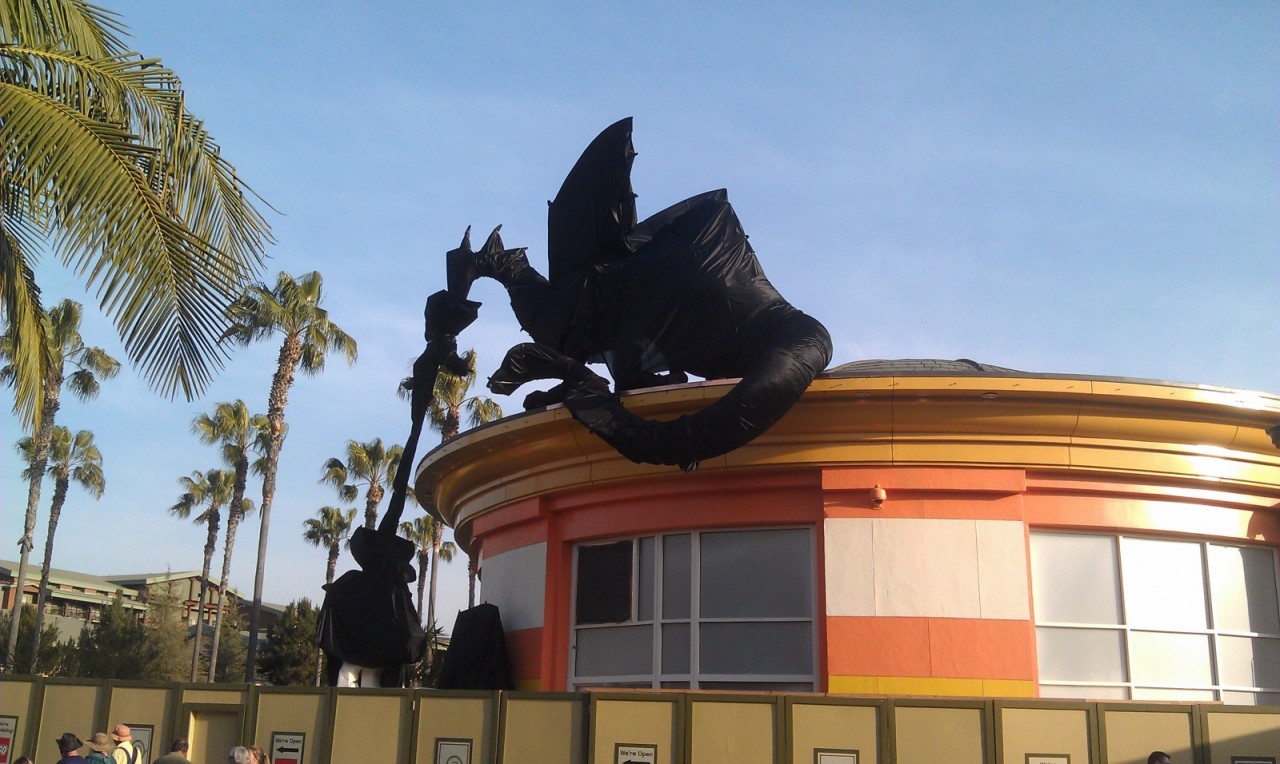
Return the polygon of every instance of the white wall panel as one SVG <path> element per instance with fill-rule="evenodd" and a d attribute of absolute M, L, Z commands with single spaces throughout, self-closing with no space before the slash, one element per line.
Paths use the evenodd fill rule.
<path fill-rule="evenodd" d="M 976 530 L 973 521 L 929 519 L 874 519 L 874 554 L 877 616 L 899 616 L 981 618 L 979 597 Z"/>
<path fill-rule="evenodd" d="M 978 520 L 976 524 L 977 536 L 981 614 L 983 618 L 997 619 L 1030 620 L 1028 583 L 1029 579 L 1025 532 L 1023 522 L 1002 520 Z"/>
<path fill-rule="evenodd" d="M 875 595 L 872 520 L 854 519 L 830 519 L 825 521 L 824 530 L 825 583 L 827 615 L 835 616 L 870 616 L 875 614 Z"/>
<path fill-rule="evenodd" d="M 949 617 L 959 618 L 1030 619 L 1026 546 L 1023 523 L 1016 521 L 895 518 L 828 519 L 825 523 L 825 578 L 827 614 L 834 616 Z"/>
<path fill-rule="evenodd" d="M 484 558 L 483 562 L 480 601 L 498 606 L 504 629 L 509 631 L 543 626 L 546 579 L 546 543 L 541 542 Z M 447 618 L 440 621 L 447 623 Z"/>

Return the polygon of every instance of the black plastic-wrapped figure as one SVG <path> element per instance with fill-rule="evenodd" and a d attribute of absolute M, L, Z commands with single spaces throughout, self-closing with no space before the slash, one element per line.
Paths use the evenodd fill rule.
<path fill-rule="evenodd" d="M 522 249 L 504 249 L 496 229 L 482 253 L 472 253 L 466 245 L 448 256 L 450 291 L 461 296 L 474 278 L 491 277 L 506 286 L 516 318 L 534 342 L 513 347 L 489 382 L 491 391 L 505 394 L 534 379 L 563 379 L 556 388 L 528 396 L 526 409 L 563 401 L 574 417 L 632 461 L 694 468 L 699 461 L 732 451 L 764 432 L 785 414 L 832 358 L 831 339 L 821 323 L 790 305 L 769 282 L 723 189 L 705 193 L 680 202 L 638 224 L 630 177 L 633 152 L 630 117 L 607 128 L 585 150 L 550 205 L 548 229 L 549 279 L 534 271 Z M 615 382 L 615 392 L 686 381 L 686 372 L 710 379 L 742 377 L 732 390 L 705 410 L 670 421 L 646 421 L 627 411 L 602 378 L 585 367 L 586 362 L 605 362 Z"/>
<path fill-rule="evenodd" d="M 429 297 L 425 311 L 427 347 L 413 365 L 411 431 L 395 475 L 389 507 L 376 530 L 361 527 L 354 532 L 349 546 L 360 570 L 348 571 L 327 586 L 318 622 L 317 641 L 328 657 L 327 677 L 329 686 L 405 687 L 409 666 L 419 660 L 426 648 L 426 636 L 417 620 L 408 585 L 415 578 L 410 562 L 416 551 L 412 542 L 396 534 L 404 507 L 417 444 L 431 399 L 438 370 L 441 366 L 456 374 L 466 373 L 467 365 L 456 353 L 456 335 L 476 319 L 479 304 L 443 291 Z"/>

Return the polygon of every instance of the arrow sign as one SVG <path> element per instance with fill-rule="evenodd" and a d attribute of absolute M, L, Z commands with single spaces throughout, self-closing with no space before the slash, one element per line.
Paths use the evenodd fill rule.
<path fill-rule="evenodd" d="M 274 764 L 300 764 L 303 760 L 303 754 L 305 739 L 305 733 L 289 732 L 273 732 L 270 757 Z"/>
<path fill-rule="evenodd" d="M 657 758 L 657 745 L 626 743 L 616 743 L 615 748 L 615 764 L 656 764 Z"/>

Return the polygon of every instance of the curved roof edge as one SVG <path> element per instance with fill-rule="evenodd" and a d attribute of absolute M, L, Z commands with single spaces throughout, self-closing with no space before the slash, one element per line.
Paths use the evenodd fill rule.
<path fill-rule="evenodd" d="M 962 358 L 954 360 L 934 359 L 867 359 L 849 362 L 830 367 L 820 374 L 819 378 L 845 379 L 866 377 L 911 376 L 921 377 L 938 376 L 1007 377 L 1013 376 L 1034 379 L 1086 379 L 1100 381 L 1158 385 L 1162 386 L 1230 392 L 1256 392 L 1266 396 L 1280 397 L 1280 392 L 1273 393 L 1182 381 L 1163 380 L 1137 377 L 1113 376 L 1084 373 L 1053 373 L 1031 372 L 979 362 L 969 359 Z"/>

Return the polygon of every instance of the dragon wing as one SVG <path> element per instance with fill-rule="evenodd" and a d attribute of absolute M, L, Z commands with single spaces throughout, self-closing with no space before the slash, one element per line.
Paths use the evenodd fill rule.
<path fill-rule="evenodd" d="M 549 203 L 548 224 L 549 279 L 553 284 L 572 279 L 583 269 L 594 265 L 622 260 L 632 254 L 626 239 L 636 224 L 635 195 L 632 190 L 630 174 L 635 152 L 631 143 L 632 118 L 628 117 L 606 128 L 590 143 L 567 176 L 554 200 Z"/>

